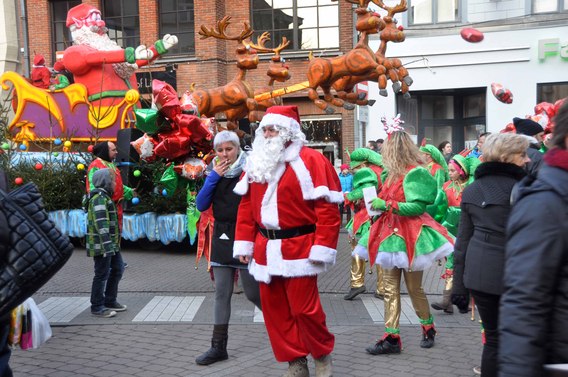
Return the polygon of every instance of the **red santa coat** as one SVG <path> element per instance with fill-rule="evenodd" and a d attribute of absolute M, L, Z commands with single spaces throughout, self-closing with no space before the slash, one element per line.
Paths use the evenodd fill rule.
<path fill-rule="evenodd" d="M 337 204 L 343 202 L 343 195 L 338 177 L 332 165 L 321 153 L 306 147 L 300 142 L 295 142 L 286 148 L 284 155 L 284 161 L 275 168 L 274 178 L 268 183 L 249 183 L 246 172 L 235 188 L 236 193 L 243 196 L 239 207 L 233 253 L 234 257 L 245 256 L 253 256 L 248 269 L 258 282 L 270 283 L 272 276 L 296 277 L 301 276 L 313 276 L 325 271 L 328 265 L 334 265 L 340 225 L 340 217 Z M 317 227 L 314 233 L 287 239 L 268 240 L 259 232 L 258 228 L 273 229 L 289 229 L 313 224 Z M 316 265 L 310 261 L 324 262 Z"/>

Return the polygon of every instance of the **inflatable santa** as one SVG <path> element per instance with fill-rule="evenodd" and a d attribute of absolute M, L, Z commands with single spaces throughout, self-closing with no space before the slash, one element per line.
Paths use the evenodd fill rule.
<path fill-rule="evenodd" d="M 116 42 L 109 38 L 105 24 L 98 9 L 85 2 L 70 9 L 67 16 L 66 24 L 70 29 L 74 45 L 66 49 L 63 56 L 63 62 L 66 68 L 73 74 L 75 82 L 86 86 L 89 100 L 94 106 L 100 105 L 103 107 L 115 105 L 124 98 L 128 89 L 138 89 L 134 73 L 137 68 L 148 64 L 166 52 L 178 43 L 177 37 L 168 34 L 152 46 L 148 47 L 141 45 L 136 48 L 129 47 L 122 49 Z"/>

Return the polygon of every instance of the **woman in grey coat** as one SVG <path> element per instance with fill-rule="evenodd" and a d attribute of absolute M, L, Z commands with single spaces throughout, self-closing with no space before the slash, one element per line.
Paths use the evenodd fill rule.
<path fill-rule="evenodd" d="M 467 310 L 470 292 L 474 299 L 484 326 L 486 341 L 483 350 L 481 368 L 483 377 L 497 377 L 498 323 L 499 302 L 503 289 L 503 279 L 505 240 L 505 227 L 511 210 L 510 197 L 514 185 L 525 176 L 524 166 L 529 160 L 526 153 L 528 142 L 524 137 L 514 134 L 493 134 L 488 136 L 482 148 L 485 163 L 480 164 L 475 173 L 475 181 L 464 190 L 462 199 L 460 224 L 455 245 L 454 285 L 452 291 L 452 302 L 462 310 Z"/>

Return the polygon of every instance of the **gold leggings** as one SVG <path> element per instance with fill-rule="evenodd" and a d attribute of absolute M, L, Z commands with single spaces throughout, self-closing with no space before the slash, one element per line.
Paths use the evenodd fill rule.
<path fill-rule="evenodd" d="M 352 257 L 351 272 L 351 288 L 358 288 L 364 286 L 365 282 L 365 271 L 366 261 L 362 258 L 357 255 Z M 378 265 L 376 265 L 377 275 L 377 284 L 376 293 L 383 295 L 385 291 L 383 277 L 383 269 Z"/>
<path fill-rule="evenodd" d="M 396 269 L 383 270 L 383 278 L 385 286 L 384 309 L 385 307 L 385 327 L 388 329 L 398 329 L 400 320 L 401 308 L 400 287 L 402 274 L 404 274 L 404 278 L 413 307 L 418 317 L 423 321 L 428 321 L 431 317 L 428 301 L 422 287 L 422 283 L 423 271 L 414 271 L 410 272 L 406 270 L 395 268 Z"/>

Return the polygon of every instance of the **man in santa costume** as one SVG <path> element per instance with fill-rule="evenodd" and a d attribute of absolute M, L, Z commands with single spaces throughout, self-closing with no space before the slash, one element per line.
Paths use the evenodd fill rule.
<path fill-rule="evenodd" d="M 316 276 L 335 263 L 340 221 L 338 204 L 344 200 L 338 176 L 330 162 L 321 153 L 304 146 L 306 139 L 301 130 L 297 106 L 273 106 L 268 109 L 257 130 L 252 151 L 247 161 L 243 176 L 235 188 L 235 192 L 243 196 L 238 213 L 234 249 L 234 255 L 244 263 L 249 263 L 249 271 L 260 284 L 261 301 L 267 330 L 276 359 L 281 362 L 290 362 L 286 376 L 309 377 L 306 356 L 310 353 L 315 360 L 317 377 L 332 376 L 331 355 L 334 345 L 334 337 L 327 328 L 323 309 L 320 302 Z"/>
<path fill-rule="evenodd" d="M 45 57 L 41 54 L 35 54 L 33 62 L 33 67 L 31 73 L 31 77 L 32 85 L 39 88 L 44 89 L 48 89 L 50 84 L 51 74 L 50 70 L 45 66 Z"/>
<path fill-rule="evenodd" d="M 155 42 L 154 46 L 148 47 L 141 45 L 135 49 L 131 47 L 121 48 L 116 42 L 109 38 L 105 24 L 98 9 L 86 3 L 82 3 L 70 9 L 67 16 L 66 25 L 70 29 L 74 45 L 66 49 L 63 56 L 64 65 L 74 76 L 75 82 L 86 85 L 90 101 L 93 105 L 110 106 L 115 105 L 122 100 L 129 89 L 138 89 L 134 73 L 136 69 L 150 63 L 176 45 L 178 41 L 177 36 L 166 34 L 163 39 Z"/>

